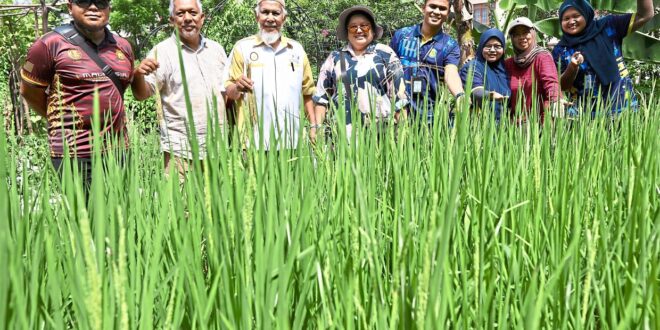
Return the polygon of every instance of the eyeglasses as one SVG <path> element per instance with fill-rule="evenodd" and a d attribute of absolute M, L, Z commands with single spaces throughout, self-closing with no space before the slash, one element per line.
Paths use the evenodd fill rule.
<path fill-rule="evenodd" d="M 359 28 L 361 30 L 365 33 L 367 33 L 371 30 L 371 26 L 367 24 L 362 24 L 364 25 L 356 25 L 350 26 L 348 27 L 348 31 L 353 34 L 357 34 Z"/>
<path fill-rule="evenodd" d="M 85 9 L 89 8 L 93 3 L 98 9 L 102 10 L 107 9 L 110 5 L 110 0 L 72 0 L 72 3 L 74 3 L 78 6 Z"/>
<path fill-rule="evenodd" d="M 484 50 L 488 50 L 491 49 L 497 51 L 499 51 L 503 49 L 504 48 L 500 45 L 485 45 L 484 48 Z"/>

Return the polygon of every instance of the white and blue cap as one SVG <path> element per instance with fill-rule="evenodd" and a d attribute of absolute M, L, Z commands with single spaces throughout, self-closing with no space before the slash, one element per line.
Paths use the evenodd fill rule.
<path fill-rule="evenodd" d="M 510 35 L 513 28 L 517 26 L 525 26 L 532 29 L 536 29 L 535 25 L 534 24 L 529 18 L 525 17 L 518 17 L 511 22 L 507 30 L 507 35 Z"/>

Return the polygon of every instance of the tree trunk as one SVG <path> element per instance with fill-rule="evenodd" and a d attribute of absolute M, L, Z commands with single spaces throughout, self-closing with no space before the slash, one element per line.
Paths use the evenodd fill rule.
<path fill-rule="evenodd" d="M 21 137 L 24 133 L 24 127 L 25 119 L 26 115 L 29 110 L 27 109 L 23 109 L 23 104 L 22 99 L 18 90 L 18 84 L 16 70 L 16 66 L 12 64 L 12 69 L 9 75 L 9 83 L 10 95 L 11 103 L 13 111 L 13 116 L 14 134 Z"/>
<path fill-rule="evenodd" d="M 46 0 L 41 0 L 42 12 L 42 34 L 44 34 L 48 32 L 48 20 L 49 10 L 46 3 Z"/>
<path fill-rule="evenodd" d="M 469 0 L 452 0 L 452 4 L 455 17 L 455 23 L 458 37 L 458 41 L 461 49 L 461 66 L 468 61 L 474 58 L 475 54 L 474 47 L 475 43 L 472 34 L 472 5 Z"/>
<path fill-rule="evenodd" d="M 8 84 L 10 100 L 12 111 L 11 115 L 13 127 L 13 134 L 20 136 L 24 135 L 25 127 L 25 118 L 29 118 L 29 109 L 23 106 L 22 96 L 20 94 L 20 83 L 21 81 L 20 72 L 22 64 L 20 60 L 21 56 L 16 53 L 16 49 L 10 47 L 8 50 L 8 55 L 10 63 Z M 11 24 L 8 25 L 9 35 L 14 34 L 14 26 Z"/>

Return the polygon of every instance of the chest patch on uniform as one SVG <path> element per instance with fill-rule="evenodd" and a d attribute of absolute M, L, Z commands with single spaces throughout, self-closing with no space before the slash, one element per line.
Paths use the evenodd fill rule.
<path fill-rule="evenodd" d="M 67 56 L 68 54 L 69 58 L 75 61 L 77 61 L 81 59 L 82 57 L 82 55 L 80 51 L 76 49 L 71 49 L 67 51 Z"/>
<path fill-rule="evenodd" d="M 436 58 L 437 56 L 437 51 L 434 47 L 434 49 L 430 49 L 432 50 L 428 53 L 428 56 L 432 58 Z"/>
<path fill-rule="evenodd" d="M 125 60 L 126 58 L 126 57 L 123 52 L 120 51 L 122 50 L 117 49 L 115 53 L 118 60 L 121 61 Z"/>
<path fill-rule="evenodd" d="M 254 52 L 252 52 L 249 56 L 250 60 L 253 61 L 258 61 L 259 57 L 258 53 Z"/>

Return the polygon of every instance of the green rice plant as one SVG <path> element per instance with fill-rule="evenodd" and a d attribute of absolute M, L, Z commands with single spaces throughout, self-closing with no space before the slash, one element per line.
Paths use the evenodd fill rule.
<path fill-rule="evenodd" d="M 49 169 L 37 178 L 24 169 L 19 172 L 15 140 L 0 130 L 0 258 L 7 272 L 0 279 L 0 328 L 214 328 L 229 329 L 270 328 L 546 328 L 551 329 L 660 328 L 660 107 L 657 98 L 649 96 L 638 113 L 625 113 L 618 117 L 583 118 L 516 125 L 504 121 L 497 126 L 488 110 L 477 115 L 465 106 L 457 112 L 451 128 L 446 107 L 451 96 L 441 94 L 433 126 L 411 122 L 382 130 L 358 127 L 348 141 L 341 116 L 337 116 L 333 141 L 322 140 L 310 148 L 302 131 L 299 148 L 274 152 L 243 148 L 232 131 L 220 128 L 217 117 L 210 116 L 206 159 L 193 167 L 182 187 L 175 176 L 165 177 L 157 136 L 144 134 L 137 126 L 130 129 L 131 151 L 124 163 L 112 153 L 103 158 L 97 152 L 88 199 L 76 173 L 60 178 Z"/>

